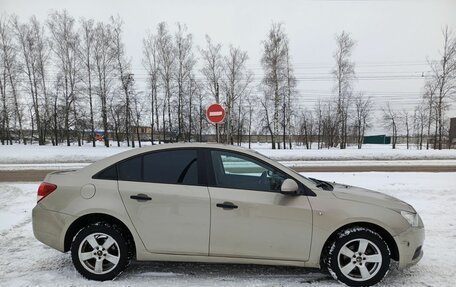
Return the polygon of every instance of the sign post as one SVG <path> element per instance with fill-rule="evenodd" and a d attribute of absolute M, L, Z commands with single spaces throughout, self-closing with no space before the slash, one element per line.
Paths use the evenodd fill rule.
<path fill-rule="evenodd" d="M 206 116 L 209 122 L 210 122 L 216 125 L 216 126 L 224 120 L 225 116 L 225 109 L 220 104 L 216 103 L 214 103 L 207 108 L 206 112 Z M 219 135 L 217 132 L 217 142 L 219 142 Z"/>

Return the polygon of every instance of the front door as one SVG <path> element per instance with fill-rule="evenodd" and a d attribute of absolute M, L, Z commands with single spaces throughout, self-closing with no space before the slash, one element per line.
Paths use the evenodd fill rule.
<path fill-rule="evenodd" d="M 297 196 L 280 194 L 281 183 L 289 176 L 276 168 L 257 159 L 232 152 L 217 150 L 212 150 L 211 155 L 215 183 L 209 187 L 211 202 L 210 256 L 221 256 L 305 261 L 309 258 L 312 230 L 312 212 L 307 196 L 301 195 Z"/>
<path fill-rule="evenodd" d="M 207 186 L 202 184 L 198 169 L 199 169 L 198 151 L 194 149 L 175 149 L 177 150 L 158 151 L 150 153 L 127 160 L 118 164 L 119 179 L 118 184 L 119 190 L 128 213 L 147 250 L 156 253 L 208 255 L 210 215 L 210 207 L 208 190 Z"/>

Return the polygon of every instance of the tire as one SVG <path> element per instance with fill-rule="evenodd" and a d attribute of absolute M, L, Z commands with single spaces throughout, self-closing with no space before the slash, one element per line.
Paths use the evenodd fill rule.
<path fill-rule="evenodd" d="M 72 261 L 77 271 L 84 277 L 91 280 L 102 281 L 115 279 L 129 264 L 131 257 L 129 242 L 124 236 L 121 230 L 117 226 L 102 222 L 87 225 L 87 227 L 81 229 L 74 238 L 71 247 Z"/>
<path fill-rule="evenodd" d="M 326 260 L 327 268 L 333 278 L 349 286 L 371 286 L 376 284 L 382 280 L 389 270 L 390 266 L 391 254 L 387 244 L 379 234 L 367 228 L 359 227 L 355 227 L 343 231 L 339 233 L 334 241 L 330 246 Z"/>

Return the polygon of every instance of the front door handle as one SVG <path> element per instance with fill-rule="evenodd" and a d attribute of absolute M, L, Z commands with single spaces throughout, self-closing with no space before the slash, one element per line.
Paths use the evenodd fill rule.
<path fill-rule="evenodd" d="M 134 195 L 130 196 L 130 198 L 135 200 L 142 201 L 148 201 L 153 199 L 145 194 L 136 194 L 138 195 Z"/>
<path fill-rule="evenodd" d="M 237 209 L 238 207 L 238 206 L 231 202 L 224 202 L 222 203 L 217 203 L 216 206 L 220 208 L 227 209 Z"/>

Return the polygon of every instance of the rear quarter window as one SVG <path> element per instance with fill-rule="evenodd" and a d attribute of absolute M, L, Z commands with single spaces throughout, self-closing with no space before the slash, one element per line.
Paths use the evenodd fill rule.
<path fill-rule="evenodd" d="M 136 157 L 132 158 L 121 162 L 117 164 L 118 174 L 118 179 L 120 180 L 131 181 L 140 181 L 142 180 L 141 171 L 142 159 L 141 155 Z"/>

